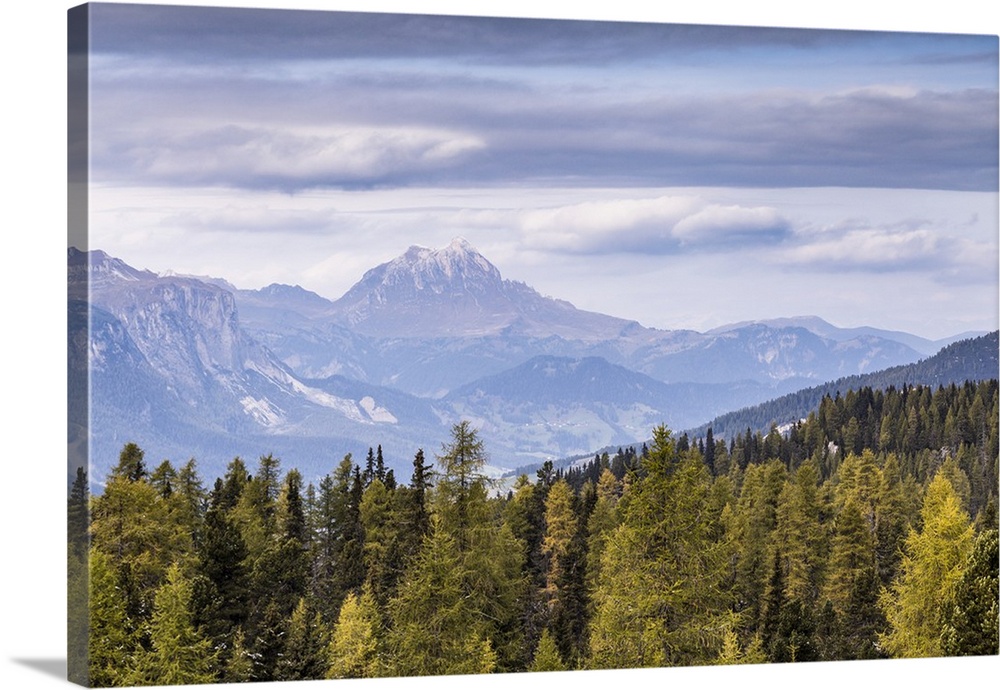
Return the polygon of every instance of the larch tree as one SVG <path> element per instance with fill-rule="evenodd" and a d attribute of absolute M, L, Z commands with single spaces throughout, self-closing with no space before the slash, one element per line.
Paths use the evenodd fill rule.
<path fill-rule="evenodd" d="M 547 562 L 546 592 L 550 598 L 556 595 L 556 585 L 562 574 L 561 560 L 566 557 L 571 542 L 577 531 L 577 521 L 573 506 L 573 493 L 566 480 L 559 480 L 554 483 L 549 491 L 545 506 L 545 529 L 542 545 L 542 550 Z"/>
<path fill-rule="evenodd" d="M 374 598 L 369 588 L 365 587 L 360 594 L 353 592 L 349 593 L 344 600 L 331 636 L 328 651 L 329 666 L 326 677 L 331 679 L 340 678 L 356 678 L 377 677 L 382 675 L 382 659 L 380 658 L 381 636 L 382 629 Z"/>
<path fill-rule="evenodd" d="M 523 653 L 519 627 L 520 600 L 523 594 L 522 547 L 507 525 L 499 523 L 487 493 L 487 478 L 481 473 L 486 460 L 483 444 L 467 421 L 453 426 L 451 443 L 444 445 L 438 460 L 439 471 L 431 503 L 433 508 L 431 532 L 404 577 L 397 594 L 388 607 L 394 625 L 390 638 L 398 675 L 431 675 L 474 672 L 495 666 L 500 670 L 513 670 Z"/>
<path fill-rule="evenodd" d="M 707 664 L 716 657 L 721 643 L 721 619 L 728 607 L 728 598 L 720 586 L 724 565 L 718 545 L 709 536 L 715 532 L 719 516 L 708 509 L 711 478 L 700 457 L 677 458 L 669 431 L 663 426 L 654 430 L 653 446 L 642 460 L 644 475 L 631 487 L 623 507 L 622 523 L 608 540 L 601 562 L 601 582 L 595 594 L 595 612 L 590 631 L 590 664 L 599 668 Z"/>
<path fill-rule="evenodd" d="M 912 530 L 907 539 L 900 575 L 890 589 L 883 591 L 879 601 L 890 626 L 887 633 L 881 636 L 881 645 L 894 657 L 924 657 L 941 656 L 942 611 L 961 578 L 973 545 L 973 530 L 969 516 L 961 509 L 961 500 L 946 477 L 939 472 L 928 485 L 921 513 L 922 527 L 920 531 Z"/>
<path fill-rule="evenodd" d="M 202 684 L 214 682 L 215 653 L 210 640 L 195 626 L 191 609 L 192 585 L 176 563 L 168 569 L 166 582 L 157 590 L 149 634 L 152 650 L 139 654 L 135 662 L 133 673 L 128 677 L 129 684 L 156 684 L 163 685 Z"/>

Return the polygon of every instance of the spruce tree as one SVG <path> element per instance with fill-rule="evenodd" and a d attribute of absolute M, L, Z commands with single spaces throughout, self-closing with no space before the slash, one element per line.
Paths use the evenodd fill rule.
<path fill-rule="evenodd" d="M 329 669 L 329 634 L 320 614 L 307 604 L 303 597 L 298 603 L 290 618 L 287 636 L 284 646 L 284 651 L 277 665 L 275 679 L 285 681 L 319 679 L 325 678 Z"/>
<path fill-rule="evenodd" d="M 1000 623 L 998 594 L 998 530 L 988 529 L 979 535 L 964 570 L 942 612 L 941 650 L 944 654 L 952 656 L 983 655 L 998 655 L 998 627 Z"/>

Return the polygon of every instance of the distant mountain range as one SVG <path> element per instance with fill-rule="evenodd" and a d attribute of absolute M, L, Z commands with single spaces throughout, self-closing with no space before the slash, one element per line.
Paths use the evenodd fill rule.
<path fill-rule="evenodd" d="M 917 361 L 937 344 L 908 334 L 874 329 L 839 329 L 815 317 L 737 324 L 704 333 L 650 329 L 632 321 L 577 309 L 568 302 L 543 296 L 525 284 L 504 279 L 498 269 L 464 240 L 457 239 L 441 250 L 412 247 L 394 260 L 371 269 L 337 301 L 294 286 L 274 284 L 259 290 L 240 290 L 224 280 L 138 270 L 101 251 L 69 251 L 70 311 L 70 370 L 76 381 L 91 368 L 91 451 L 98 477 L 111 466 L 124 442 L 137 441 L 154 460 L 196 458 L 208 476 L 218 475 L 232 457 L 275 453 L 306 473 L 325 474 L 347 452 L 362 456 L 370 446 L 382 444 L 388 465 L 405 474 L 418 447 L 433 455 L 458 419 L 470 419 L 480 430 L 495 467 L 503 468 L 646 438 L 655 423 L 686 429 L 723 413 L 842 376 L 862 374 Z M 71 417 L 71 435 L 79 436 L 86 419 Z M 91 339 L 86 340 L 88 272 Z"/>
<path fill-rule="evenodd" d="M 865 387 L 880 390 L 907 385 L 943 386 L 971 381 L 1000 378 L 1000 332 L 995 331 L 989 334 L 950 343 L 934 355 L 913 364 L 896 366 L 876 372 L 846 377 L 805 389 L 756 405 L 726 413 L 690 431 L 693 436 L 702 437 L 710 426 L 716 438 L 731 438 L 747 429 L 766 433 L 772 425 L 782 425 L 799 421 L 818 408 L 824 396 L 832 397 Z"/>

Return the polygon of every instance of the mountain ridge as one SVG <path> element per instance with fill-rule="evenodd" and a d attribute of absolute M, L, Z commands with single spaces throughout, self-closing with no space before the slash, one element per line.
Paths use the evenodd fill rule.
<path fill-rule="evenodd" d="M 107 465 L 131 434 L 149 439 L 151 455 L 196 455 L 217 466 L 242 453 L 265 452 L 304 454 L 322 466 L 380 443 L 399 471 L 406 471 L 415 448 L 432 447 L 447 437 L 449 425 L 465 418 L 478 422 L 496 463 L 508 466 L 543 457 L 559 457 L 604 441 L 618 443 L 644 438 L 652 425 L 665 422 L 680 429 L 726 411 L 748 406 L 838 375 L 919 359 L 919 354 L 898 342 L 867 335 L 841 340 L 820 337 L 798 326 L 752 324 L 713 335 L 687 331 L 654 331 L 634 322 L 577 310 L 568 302 L 543 297 L 525 284 L 509 281 L 467 242 L 456 241 L 441 251 L 412 247 L 392 271 L 417 314 L 428 294 L 432 305 L 450 304 L 453 292 L 460 303 L 504 327 L 448 334 L 406 325 L 386 334 L 356 332 L 345 325 L 336 303 L 301 287 L 276 284 L 252 291 L 235 289 L 226 280 L 138 270 L 98 249 L 88 253 L 71 250 L 67 258 L 74 340 L 86 333 L 80 297 L 91 296 L 92 341 L 71 349 L 74 371 L 90 369 L 94 377 L 95 438 L 91 450 Z M 370 286 L 386 286 L 386 304 L 395 300 L 384 264 L 367 271 Z M 565 319 L 562 332 L 544 329 L 550 312 Z M 428 325 L 448 316 L 441 311 L 421 316 Z M 607 330 L 594 332 L 588 326 L 595 317 Z M 547 379 L 538 365 L 564 374 Z M 378 294 L 358 287 L 356 294 Z M 526 295 L 526 303 L 508 302 Z"/>

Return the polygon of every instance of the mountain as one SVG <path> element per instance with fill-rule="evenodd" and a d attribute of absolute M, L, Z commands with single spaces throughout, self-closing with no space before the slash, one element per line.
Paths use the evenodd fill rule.
<path fill-rule="evenodd" d="M 78 392 L 86 389 L 89 366 L 92 408 L 69 419 L 75 452 L 86 458 L 86 422 L 92 420 L 89 452 L 100 472 L 112 466 L 123 443 L 133 440 L 148 450 L 150 461 L 196 457 L 209 476 L 219 475 L 232 456 L 284 455 L 308 476 L 326 473 L 345 453 L 364 455 L 369 447 L 381 444 L 389 466 L 405 474 L 418 447 L 432 453 L 461 418 L 475 422 L 498 468 L 643 440 L 656 423 L 681 428 L 824 381 L 917 361 L 921 355 L 899 339 L 872 333 L 831 332 L 815 319 L 740 324 L 711 333 L 646 328 L 638 323 L 581 310 L 503 277 L 498 269 L 463 239 L 437 250 L 413 247 L 396 259 L 369 270 L 345 295 L 334 301 L 298 286 L 274 284 L 258 290 L 238 289 L 224 279 L 142 271 L 101 251 L 70 251 L 68 265 L 70 296 L 70 374 Z"/>
<path fill-rule="evenodd" d="M 845 377 L 798 391 L 760 404 L 729 412 L 689 431 L 692 436 L 703 436 L 708 427 L 712 427 L 715 438 L 728 438 L 749 428 L 766 433 L 772 424 L 785 424 L 803 419 L 818 406 L 824 396 L 834 396 L 864 387 L 884 390 L 891 386 L 898 388 L 908 385 L 946 386 L 965 382 L 1000 378 L 1000 332 L 995 331 L 985 335 L 951 343 L 932 356 L 915 363 L 893 367 L 867 374 Z"/>
<path fill-rule="evenodd" d="M 456 418 L 471 420 L 493 444 L 514 449 L 519 462 L 531 455 L 543 460 L 586 452 L 610 444 L 628 444 L 647 437 L 651 428 L 664 423 L 675 428 L 712 414 L 711 410 L 728 409 L 733 400 L 755 400 L 766 394 L 764 386 L 751 382 L 736 382 L 723 385 L 667 384 L 597 357 L 577 359 L 544 355 L 535 357 L 516 367 L 478 380 L 454 390 L 442 400 Z"/>
<path fill-rule="evenodd" d="M 361 453 L 380 441 L 400 470 L 408 469 L 413 450 L 429 438 L 446 438 L 447 429 L 424 401 L 361 383 L 304 380 L 291 372 L 271 351 L 243 330 L 233 293 L 216 284 L 189 277 L 138 271 L 101 252 L 82 253 L 71 250 L 69 267 L 70 295 L 86 294 L 87 271 L 90 276 L 90 304 L 78 299 L 70 299 L 70 372 L 90 372 L 90 451 L 97 479 L 113 464 L 123 443 L 136 440 L 148 453 L 150 463 L 168 457 L 179 460 L 194 456 L 216 476 L 235 455 L 254 457 L 267 452 L 288 453 L 310 459 L 300 464 L 304 471 L 333 466 L 345 452 Z M 75 415 L 70 421 L 78 439 L 87 420 Z M 79 375 L 74 377 L 78 390 L 86 390 Z"/>
<path fill-rule="evenodd" d="M 417 396 L 438 398 L 482 376 L 499 373 L 535 357 L 545 355 L 575 359 L 597 357 L 665 382 L 717 384 L 749 380 L 786 391 L 844 375 L 860 373 L 918 360 L 922 354 L 905 343 L 903 334 L 849 333 L 816 319 L 737 324 L 705 334 L 687 330 L 657 330 L 635 322 L 576 309 L 569 302 L 545 297 L 525 284 L 504 279 L 499 269 L 462 238 L 439 250 L 412 247 L 395 259 L 371 269 L 339 299 L 329 302 L 300 288 L 271 286 L 263 291 L 237 291 L 236 299 L 245 315 L 247 331 L 270 348 L 297 375 L 314 378 L 337 374 L 403 390 Z"/>
<path fill-rule="evenodd" d="M 845 342 L 866 337 L 897 342 L 926 356 L 934 354 L 944 347 L 956 341 L 984 335 L 980 332 L 969 332 L 955 335 L 944 339 L 932 340 L 904 332 L 867 327 L 839 328 L 816 316 L 800 316 L 793 317 L 741 322 L 718 327 L 707 332 L 713 335 L 740 330 L 750 326 L 761 325 L 774 328 L 799 328 L 804 329 L 818 336 L 840 342 Z"/>
<path fill-rule="evenodd" d="M 368 336 L 409 338 L 470 337 L 498 334 L 506 330 L 529 336 L 554 336 L 586 341 L 614 338 L 634 322 L 577 309 L 568 302 L 545 297 L 523 283 L 503 279 L 498 269 L 464 239 L 458 237 L 439 251 L 412 245 L 402 256 L 370 270 L 334 304 L 334 320 L 356 332 Z"/>

